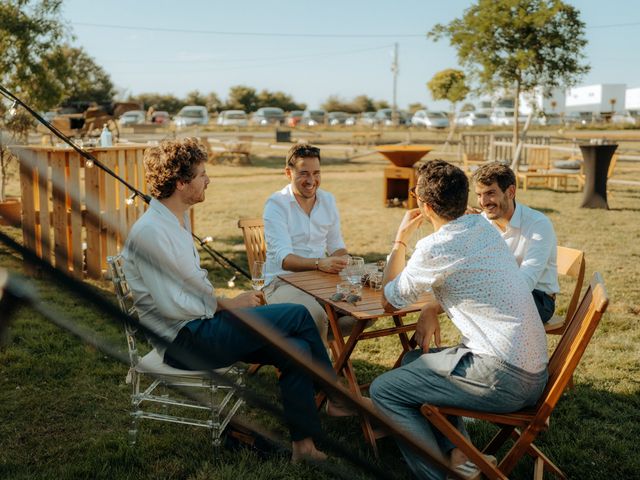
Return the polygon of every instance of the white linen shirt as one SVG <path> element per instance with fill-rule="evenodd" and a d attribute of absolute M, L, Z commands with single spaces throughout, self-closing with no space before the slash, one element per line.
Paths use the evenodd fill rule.
<path fill-rule="evenodd" d="M 292 254 L 306 258 L 321 258 L 345 247 L 340 228 L 340 220 L 334 196 L 330 193 L 320 189 L 316 190 L 316 201 L 309 215 L 305 213 L 298 203 L 289 184 L 281 190 L 271 195 L 265 205 L 263 217 L 265 228 L 265 237 L 267 248 L 265 270 L 265 285 L 270 284 L 279 274 L 290 273 L 282 268 L 282 263 L 287 255 Z"/>
<path fill-rule="evenodd" d="M 483 217 L 492 223 L 504 239 L 515 258 L 520 268 L 520 272 L 531 290 L 537 289 L 549 294 L 555 294 L 560 291 L 557 270 L 557 241 L 554 229 L 550 220 L 542 213 L 525 205 L 515 202 L 515 211 L 504 232 L 482 213 Z"/>
<path fill-rule="evenodd" d="M 194 319 L 213 316 L 218 308 L 213 287 L 207 277 L 207 271 L 200 267 L 200 258 L 192 238 L 188 214 L 184 216 L 185 228 L 181 226 L 177 218 L 169 209 L 156 199 L 152 199 L 149 208 L 133 226 L 126 241 L 122 255 L 124 259 L 124 272 L 133 294 L 134 304 L 141 323 L 153 330 L 169 342 L 173 341 L 179 331 L 185 324 Z M 165 347 L 151 341 L 162 357 Z"/>
<path fill-rule="evenodd" d="M 518 271 L 518 267 L 513 256 L 494 228 L 478 215 L 465 215 L 444 225 L 437 231 L 419 241 L 403 272 L 385 286 L 384 296 L 396 309 L 414 303 L 420 294 L 431 288 L 435 297 L 462 335 L 462 343 L 474 353 L 494 356 L 510 364 L 532 373 L 538 373 L 547 367 L 546 335 L 530 291 Z"/>

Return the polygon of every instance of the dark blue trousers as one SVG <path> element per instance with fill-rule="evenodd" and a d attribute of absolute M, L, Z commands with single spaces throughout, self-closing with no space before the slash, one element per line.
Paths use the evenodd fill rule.
<path fill-rule="evenodd" d="M 279 353 L 266 341 L 258 337 L 250 331 L 228 311 L 220 311 L 211 318 L 193 320 L 183 327 L 174 341 L 165 354 L 165 362 L 175 367 L 186 368 L 177 358 L 177 353 L 174 345 L 207 358 L 207 368 L 218 368 L 230 365 L 238 361 L 271 365 L 279 369 L 280 373 L 279 381 L 285 418 L 293 441 L 315 436 L 321 431 L 315 400 L 315 388 L 311 378 L 296 367 L 290 359 Z M 300 356 L 313 360 L 324 367 L 335 378 L 335 374 L 313 319 L 305 307 L 293 304 L 277 304 L 248 309 L 246 312 L 260 319 L 277 331 L 298 351 Z"/>

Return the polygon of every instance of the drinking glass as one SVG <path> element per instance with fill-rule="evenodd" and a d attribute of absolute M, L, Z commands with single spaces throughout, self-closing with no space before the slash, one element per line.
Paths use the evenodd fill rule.
<path fill-rule="evenodd" d="M 361 257 L 351 257 L 351 263 L 345 268 L 347 280 L 354 285 L 356 284 L 360 284 L 363 276 L 365 272 L 364 269 L 364 259 Z"/>
<path fill-rule="evenodd" d="M 251 280 L 252 288 L 257 291 L 261 291 L 264 287 L 265 280 L 264 269 L 264 261 L 254 261 L 251 271 Z"/>

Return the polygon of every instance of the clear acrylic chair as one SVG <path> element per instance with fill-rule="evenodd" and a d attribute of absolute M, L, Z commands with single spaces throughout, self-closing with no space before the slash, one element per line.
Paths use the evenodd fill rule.
<path fill-rule="evenodd" d="M 155 349 L 140 358 L 137 347 L 137 318 L 130 289 L 124 275 L 122 256 L 107 256 L 108 269 L 121 310 L 129 316 L 130 321 L 125 323 L 125 329 L 130 365 L 126 380 L 132 387 L 131 400 L 132 427 L 129 433 L 130 444 L 135 445 L 137 438 L 138 425 L 141 418 L 208 428 L 211 432 L 212 445 L 217 448 L 221 443 L 221 436 L 230 421 L 244 402 L 236 393 L 240 389 L 244 387 L 244 370 L 236 365 L 214 370 L 215 376 L 224 375 L 229 384 L 218 383 L 210 377 L 210 372 L 185 370 L 174 368 L 166 364 Z"/>

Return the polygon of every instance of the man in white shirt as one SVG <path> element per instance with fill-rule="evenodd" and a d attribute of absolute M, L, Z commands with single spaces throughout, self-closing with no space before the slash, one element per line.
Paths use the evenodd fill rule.
<path fill-rule="evenodd" d="M 557 240 L 552 223 L 543 213 L 517 202 L 515 198 L 516 190 L 516 177 L 509 167 L 498 162 L 482 165 L 473 175 L 477 199 L 482 212 L 482 216 L 493 224 L 504 239 L 519 265 L 521 274 L 532 292 L 541 319 L 545 323 L 552 317 L 555 310 L 555 298 L 559 290 L 557 267 Z"/>
<path fill-rule="evenodd" d="M 547 382 L 547 356 L 546 337 L 533 300 L 514 258 L 496 230 L 479 215 L 465 215 L 468 195 L 468 181 L 461 169 L 441 160 L 432 160 L 421 166 L 415 193 L 419 208 L 408 211 L 400 224 L 384 274 L 383 306 L 390 311 L 411 304 L 422 293 L 430 290 L 462 335 L 461 345 L 431 351 L 415 350 L 405 355 L 402 366 L 378 377 L 371 385 L 370 392 L 374 404 L 406 430 L 456 468 L 468 460 L 419 411 L 423 403 L 471 408 L 497 412 L 511 412 L 536 403 Z M 422 479 L 445 479 L 444 473 L 400 442 L 399 447 L 414 475 Z M 426 219 L 434 226 L 434 233 L 420 240 L 407 263 L 405 259 L 407 244 L 412 235 Z M 437 323 L 422 326 L 429 342 L 437 327 Z M 456 426 L 465 434 L 463 421 L 457 419 Z M 429 316 L 420 318 L 419 322 L 433 320 Z"/>
<path fill-rule="evenodd" d="M 263 306 L 262 292 L 245 292 L 233 298 L 219 300 L 205 270 L 200 267 L 200 258 L 192 240 L 188 212 L 192 205 L 204 201 L 205 191 L 210 181 L 205 169 L 206 153 L 196 139 L 167 141 L 145 151 L 146 180 L 153 198 L 147 211 L 134 225 L 128 236 L 123 253 L 125 274 L 134 296 L 134 304 L 140 320 L 163 338 L 164 342 L 154 342 L 154 346 L 167 364 L 180 368 L 189 368 L 180 360 L 179 349 L 199 354 L 206 368 L 219 368 L 239 361 L 275 365 L 280 371 L 279 379 L 285 418 L 291 433 L 293 462 L 301 459 L 324 460 L 327 456 L 316 448 L 313 439 L 320 431 L 312 379 L 297 368 L 290 359 L 277 351 L 265 340 L 253 334 L 238 321 L 232 312 L 245 309 L 277 331 L 306 356 L 317 362 L 335 377 L 323 343 L 307 310 L 303 306 L 287 304 Z M 334 402 L 329 414 L 344 415 L 339 403 Z"/>
<path fill-rule="evenodd" d="M 326 339 L 328 324 L 327 314 L 322 306 L 311 296 L 277 278 L 278 275 L 290 272 L 314 270 L 337 274 L 347 265 L 347 252 L 340 228 L 340 219 L 334 196 L 330 193 L 320 189 L 321 178 L 320 165 L 320 149 L 307 144 L 294 144 L 286 155 L 285 174 L 290 183 L 281 190 L 271 195 L 265 205 L 263 217 L 265 228 L 265 238 L 267 247 L 265 271 L 265 296 L 269 304 L 285 303 L 294 303 L 304 305 L 309 311 L 314 320 L 322 338 Z M 340 320 L 341 328 L 346 329 L 353 325 L 351 317 L 344 317 Z"/>

